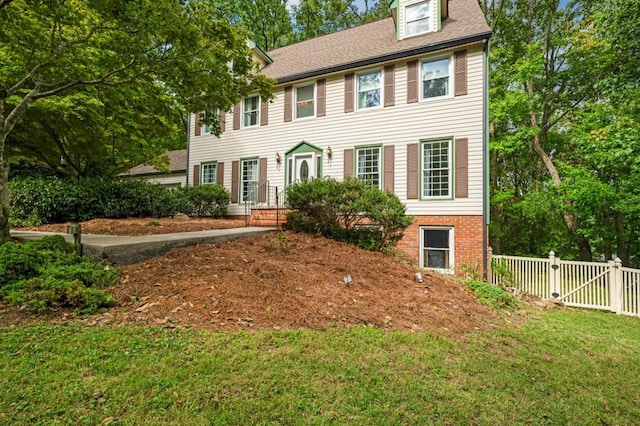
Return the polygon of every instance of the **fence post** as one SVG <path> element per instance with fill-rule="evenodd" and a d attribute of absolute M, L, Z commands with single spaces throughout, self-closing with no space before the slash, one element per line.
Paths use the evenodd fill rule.
<path fill-rule="evenodd" d="M 611 311 L 621 315 L 623 306 L 623 292 L 622 271 L 621 267 L 622 265 L 620 257 L 608 262 L 610 266 L 609 280 L 610 284 L 610 299 Z"/>
<path fill-rule="evenodd" d="M 486 277 L 488 283 L 493 284 L 492 269 L 492 259 L 493 255 L 492 248 L 489 246 L 487 249 L 487 256 L 486 275 L 487 279 Z"/>
<path fill-rule="evenodd" d="M 554 298 L 561 297 L 560 291 L 561 287 L 560 283 L 561 279 L 560 274 L 560 259 L 556 257 L 554 251 L 550 251 L 549 256 L 549 295 Z"/>

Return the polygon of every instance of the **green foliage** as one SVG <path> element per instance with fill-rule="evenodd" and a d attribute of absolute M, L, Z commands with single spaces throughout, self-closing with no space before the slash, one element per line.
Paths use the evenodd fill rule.
<path fill-rule="evenodd" d="M 30 244 L 17 244 L 8 242 L 4 244 L 0 245 L 0 289 L 19 280 L 37 276 L 44 260 L 44 256 Z"/>
<path fill-rule="evenodd" d="M 184 192 L 189 204 L 188 211 L 191 215 L 198 216 L 206 216 L 221 217 L 227 213 L 227 207 L 230 201 L 230 193 L 223 186 L 211 184 L 183 188 Z"/>
<path fill-rule="evenodd" d="M 114 305 L 114 300 L 112 296 L 103 292 L 102 289 L 115 285 L 118 279 L 117 270 L 107 265 L 93 262 L 87 258 L 78 256 L 73 250 L 73 246 L 69 244 L 60 235 L 22 243 L 6 242 L 0 246 L 0 298 L 11 304 L 23 304 L 33 312 L 44 312 L 53 308 L 73 308 L 79 313 L 92 313 L 101 308 Z"/>
<path fill-rule="evenodd" d="M 259 93 L 265 100 L 270 98 L 273 81 L 260 73 L 247 42 L 248 33 L 223 19 L 216 19 L 216 11 L 205 1 L 143 0 L 134 2 L 106 1 L 39 2 L 17 0 L 0 2 L 0 146 L 0 243 L 9 239 L 8 170 L 7 155 L 32 156 L 59 172 L 61 157 L 66 161 L 67 174 L 79 177 L 99 173 L 112 174 L 157 155 L 171 144 L 159 139 L 179 139 L 184 133 L 184 113 L 214 108 L 228 110 L 248 93 Z M 109 205 L 110 217 L 119 217 L 129 206 Z M 212 129 L 219 134 L 218 118 L 213 117 Z M 11 154 L 8 144 L 18 151 Z M 40 215 L 28 219 L 35 221 Z"/>
<path fill-rule="evenodd" d="M 413 218 L 405 215 L 405 207 L 395 194 L 372 187 L 361 181 L 351 178 L 341 182 L 331 178 L 308 180 L 289 187 L 287 191 L 287 206 L 294 211 L 287 213 L 287 221 L 293 230 L 317 234 L 340 241 L 352 243 L 370 251 L 381 251 L 389 249 L 402 237 L 404 231 L 411 223 Z"/>
<path fill-rule="evenodd" d="M 531 313 L 516 325 L 499 321 L 492 327 L 449 339 L 432 333 L 384 330 L 366 327 L 334 327 L 324 330 L 294 329 L 228 332 L 150 327 L 90 327 L 66 324 L 0 328 L 0 412 L 5 414 L 0 423 L 24 425 L 46 421 L 51 424 L 107 424 L 113 418 L 113 424 L 218 424 L 499 425 L 637 425 L 640 412 L 638 401 L 640 385 L 640 330 L 637 319 L 598 311 L 564 310 Z"/>
<path fill-rule="evenodd" d="M 50 309 L 63 308 L 74 308 L 78 314 L 89 314 L 97 312 L 101 308 L 112 306 L 116 303 L 112 296 L 97 289 L 85 286 L 80 280 L 68 278 L 58 278 L 52 275 L 42 275 L 7 287 L 3 293 L 6 293 L 5 300 L 14 304 L 26 304 L 27 308 L 36 313 L 44 313 Z"/>
<path fill-rule="evenodd" d="M 81 221 L 95 218 L 156 217 L 169 216 L 189 207 L 182 191 L 173 191 L 159 185 L 136 179 L 111 179 L 101 178 L 85 179 L 78 182 L 55 178 L 17 178 L 10 182 L 11 221 L 14 225 L 35 226 L 46 223 L 59 223 L 69 221 Z"/>
<path fill-rule="evenodd" d="M 465 279 L 465 285 L 474 292 L 480 303 L 487 305 L 495 309 L 505 309 L 511 311 L 515 309 L 516 305 L 516 301 L 515 297 L 497 286 L 479 280 Z"/>

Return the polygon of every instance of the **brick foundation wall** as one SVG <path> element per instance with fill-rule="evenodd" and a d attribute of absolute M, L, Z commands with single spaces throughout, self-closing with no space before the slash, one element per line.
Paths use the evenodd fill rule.
<path fill-rule="evenodd" d="M 457 273 L 460 273 L 463 265 L 470 267 L 479 271 L 483 271 L 483 229 L 484 225 L 482 216 L 415 216 L 414 222 L 406 229 L 402 240 L 398 242 L 397 246 L 398 250 L 404 254 L 407 260 L 415 262 L 416 266 L 419 262 L 420 238 L 420 232 L 419 228 L 422 226 L 438 226 L 453 227 L 455 243 L 454 252 L 454 265 Z"/>
<path fill-rule="evenodd" d="M 251 226 L 273 227 L 277 225 L 281 225 L 286 224 L 287 220 L 285 214 L 287 210 L 279 209 L 266 208 L 262 209 L 257 209 L 253 210 L 250 217 L 249 224 Z M 280 214 L 280 219 L 278 220 L 278 213 Z"/>

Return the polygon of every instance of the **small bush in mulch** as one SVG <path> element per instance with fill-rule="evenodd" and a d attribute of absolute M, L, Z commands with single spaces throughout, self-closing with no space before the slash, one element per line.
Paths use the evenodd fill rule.
<path fill-rule="evenodd" d="M 115 284 L 118 278 L 117 271 L 113 268 L 100 263 L 96 263 L 85 257 L 81 257 L 76 254 L 72 245 L 66 242 L 62 236 L 49 236 L 42 239 L 25 243 L 7 242 L 0 246 L 0 298 L 11 305 L 23 305 L 32 311 L 40 313 L 57 308 L 73 308 L 79 313 L 94 313 L 102 308 L 114 305 L 114 298 L 101 290 Z"/>
<path fill-rule="evenodd" d="M 338 181 L 332 178 L 322 178 L 303 182 L 290 186 L 287 190 L 287 207 L 292 210 L 286 214 L 288 223 L 293 231 L 316 234 L 335 240 L 351 243 L 370 251 L 385 251 L 391 248 L 402 238 L 404 231 L 412 222 L 413 218 L 405 214 L 406 208 L 396 195 L 388 191 L 384 191 L 355 178 L 348 178 L 343 181 Z"/>
<path fill-rule="evenodd" d="M 474 292 L 480 303 L 487 305 L 495 309 L 505 309 L 511 311 L 516 308 L 516 301 L 515 297 L 499 287 L 485 282 L 477 280 L 467 279 L 465 282 L 466 286 Z"/>

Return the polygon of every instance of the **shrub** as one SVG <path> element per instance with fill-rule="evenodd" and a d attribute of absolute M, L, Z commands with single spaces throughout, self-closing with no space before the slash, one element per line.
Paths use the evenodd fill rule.
<path fill-rule="evenodd" d="M 154 217 L 167 217 L 184 210 L 188 203 L 182 191 L 173 191 L 162 186 L 138 179 L 91 178 L 78 181 L 66 180 L 55 178 L 20 178 L 10 180 L 9 189 L 12 225 L 21 226 L 36 226 L 47 223 L 57 223 L 76 220 L 84 221 L 95 218 Z"/>
<path fill-rule="evenodd" d="M 412 221 L 412 217 L 405 215 L 406 209 L 395 194 L 372 187 L 357 179 L 349 178 L 342 182 L 329 178 L 306 181 L 289 187 L 287 191 L 287 205 L 292 211 L 287 214 L 287 221 L 293 230 L 318 234 L 337 240 L 353 243 L 367 250 L 381 251 L 391 248 L 402 236 L 405 229 Z"/>
<path fill-rule="evenodd" d="M 60 278 L 49 275 L 44 275 L 19 282 L 7 288 L 5 300 L 14 304 L 24 303 L 31 310 L 38 313 L 42 313 L 52 308 L 61 308 L 68 307 L 75 308 L 77 313 L 94 313 L 101 308 L 113 306 L 115 302 L 112 296 L 95 288 L 87 287 L 79 280 Z"/>
<path fill-rule="evenodd" d="M 78 313 L 91 313 L 101 308 L 113 305 L 114 301 L 112 297 L 100 290 L 113 285 L 117 282 L 117 270 L 113 268 L 77 255 L 72 245 L 67 243 L 62 236 L 53 236 L 25 243 L 8 242 L 0 246 L 0 297 L 10 304 L 24 304 L 33 311 L 41 312 L 58 307 L 74 307 Z"/>
<path fill-rule="evenodd" d="M 45 259 L 41 253 L 31 245 L 11 242 L 6 242 L 0 246 L 0 289 L 5 286 L 20 280 L 37 276 L 42 265 Z"/>
<path fill-rule="evenodd" d="M 185 213 L 195 216 L 206 216 L 221 217 L 227 213 L 227 207 L 230 201 L 230 193 L 224 187 L 217 185 L 211 185 L 207 184 L 184 188 L 182 191 L 184 192 L 188 202 L 188 207 Z"/>
<path fill-rule="evenodd" d="M 513 310 L 516 305 L 516 300 L 514 296 L 508 293 L 501 288 L 483 281 L 467 279 L 465 282 L 466 286 L 474 292 L 480 303 L 487 305 L 495 309 L 502 309 Z"/>
<path fill-rule="evenodd" d="M 69 181 L 56 178 L 28 178 L 12 179 L 9 183 L 9 193 L 11 210 L 10 214 L 12 224 L 20 226 L 36 226 L 47 223 L 60 222 L 67 220 L 69 214 L 77 210 L 76 201 L 78 197 L 76 187 L 71 185 Z"/>

